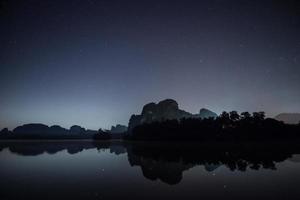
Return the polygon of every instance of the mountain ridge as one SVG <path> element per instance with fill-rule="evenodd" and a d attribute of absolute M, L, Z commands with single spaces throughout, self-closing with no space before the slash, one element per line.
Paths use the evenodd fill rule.
<path fill-rule="evenodd" d="M 283 121 L 284 123 L 291 124 L 296 124 L 300 123 L 300 113 L 281 113 L 277 115 L 273 118 L 279 121 Z"/>
<path fill-rule="evenodd" d="M 211 118 L 209 117 L 215 118 L 219 115 L 205 108 L 201 108 L 198 114 L 193 114 L 188 112 L 181 109 L 180 109 L 178 104 L 175 100 L 171 99 L 166 99 L 161 101 L 157 103 L 153 103 L 155 102 L 148 103 L 143 106 L 141 114 L 138 115 L 134 114 L 130 117 L 128 125 L 128 131 L 130 132 L 132 129 L 138 125 L 146 123 L 150 123 L 156 121 L 172 120 L 173 119 L 179 120 L 183 118 Z"/>

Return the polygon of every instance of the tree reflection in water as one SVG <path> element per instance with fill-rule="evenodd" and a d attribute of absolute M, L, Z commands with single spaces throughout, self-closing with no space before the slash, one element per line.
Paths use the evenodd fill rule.
<path fill-rule="evenodd" d="M 107 150 L 116 155 L 127 153 L 127 155 L 130 166 L 139 166 L 145 178 L 152 180 L 159 180 L 171 185 L 177 184 L 183 179 L 183 172 L 196 166 L 203 166 L 206 171 L 210 172 L 221 166 L 225 166 L 232 171 L 238 170 L 243 172 L 249 170 L 256 170 L 265 169 L 276 170 L 276 164 L 284 161 L 289 158 L 292 158 L 293 154 L 298 154 L 300 148 L 296 145 L 292 145 L 276 143 L 261 144 L 253 143 L 236 144 L 204 143 L 170 143 L 138 142 L 134 143 L 126 142 L 73 142 L 62 142 L 16 142 L 0 143 L 0 150 L 7 148 L 13 153 L 24 156 L 36 156 L 44 153 L 53 154 L 65 150 L 70 154 L 75 154 L 87 149 L 92 149 L 97 148 L 100 154 L 102 150 Z"/>

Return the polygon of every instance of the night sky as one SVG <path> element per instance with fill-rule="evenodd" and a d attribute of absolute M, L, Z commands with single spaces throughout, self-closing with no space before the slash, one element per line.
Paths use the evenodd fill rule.
<path fill-rule="evenodd" d="M 131 114 L 140 112 L 145 103 L 171 98 L 177 100 L 181 108 L 192 113 L 198 113 L 201 107 L 205 107 L 219 113 L 224 110 L 250 111 L 250 112 L 263 110 L 271 117 L 282 112 L 300 112 L 300 1 L 283 0 L 279 1 L 241 1 L 219 0 L 196 1 L 154 0 L 145 1 L 81 0 L 31 0 L 21 1 L 9 0 L 5 1 L 1 0 L 0 63 L 0 128 L 6 127 L 13 128 L 24 123 L 37 122 L 50 125 L 57 124 L 67 128 L 74 124 L 78 124 L 90 129 L 107 128 L 118 123 L 127 124 Z"/>

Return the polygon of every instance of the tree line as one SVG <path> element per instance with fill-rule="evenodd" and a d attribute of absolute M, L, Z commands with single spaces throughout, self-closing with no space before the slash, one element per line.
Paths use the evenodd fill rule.
<path fill-rule="evenodd" d="M 221 115 L 215 118 L 207 118 L 203 119 L 199 118 L 183 118 L 180 120 L 171 120 L 157 121 L 150 123 L 146 123 L 139 125 L 132 129 L 131 133 L 126 135 L 126 139 L 135 140 L 188 140 L 211 141 L 240 141 L 263 140 L 261 141 L 270 140 L 281 140 L 300 139 L 300 123 L 295 125 L 284 123 L 270 118 L 266 118 L 264 112 L 254 112 L 251 114 L 248 112 L 243 112 L 240 114 L 236 111 L 226 112 L 224 111 Z"/>

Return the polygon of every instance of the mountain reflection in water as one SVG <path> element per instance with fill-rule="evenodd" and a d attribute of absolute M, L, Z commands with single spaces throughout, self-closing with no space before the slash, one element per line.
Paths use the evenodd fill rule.
<path fill-rule="evenodd" d="M 12 156 L 19 156 L 32 159 L 42 156 L 50 157 L 67 156 L 78 155 L 89 150 L 96 150 L 96 154 L 93 153 L 93 159 L 102 154 L 109 152 L 110 156 L 104 158 L 107 159 L 118 159 L 119 155 L 127 157 L 127 167 L 125 163 L 120 163 L 114 166 L 117 170 L 122 168 L 135 167 L 137 166 L 147 180 L 157 181 L 170 186 L 176 186 L 185 179 L 184 174 L 197 166 L 201 167 L 208 173 L 214 174 L 215 171 L 226 169 L 229 172 L 247 172 L 264 170 L 271 171 L 275 171 L 281 163 L 287 161 L 295 163 L 299 160 L 299 148 L 297 145 L 263 144 L 224 144 L 192 143 L 153 143 L 141 142 L 133 143 L 117 141 L 113 142 L 64 142 L 0 142 L 0 158 L 5 157 L 6 162 Z M 6 179 L 2 179 L 0 187 L 8 189 L 0 193 L 7 199 L 15 199 L 22 198 L 11 194 L 13 186 L 5 182 L 16 178 L 7 176 Z M 94 161 L 88 160 L 84 160 L 80 165 L 84 170 L 95 165 Z M 51 161 L 51 166 L 45 166 L 48 168 L 55 167 L 55 172 L 64 174 L 56 169 L 55 161 Z M 27 193 L 23 191 L 23 197 L 31 198 L 36 196 Z M 91 175 L 84 177 L 81 174 L 80 179 L 86 180 L 93 179 Z M 83 187 L 87 186 L 91 189 L 92 182 L 84 182 Z M 20 173 L 18 172 L 6 170 L 11 173 L 10 176 Z M 287 195 L 287 191 L 283 191 L 281 195 Z M 123 185 L 123 190 L 126 190 L 127 185 Z M 69 169 L 72 170 L 72 164 L 70 163 Z M 124 173 L 119 179 L 124 179 Z M 192 185 L 192 187 L 201 187 L 198 185 Z M 73 198 L 80 198 L 80 194 Z M 67 194 L 62 194 L 61 198 L 65 195 L 69 197 Z M 232 178 L 234 178 L 235 174 L 231 174 Z M 193 193 L 193 197 L 199 196 Z M 126 194 L 131 195 L 127 190 Z M 83 173 L 81 170 L 78 174 Z M 42 180 L 36 179 L 37 182 Z M 105 180 L 101 180 L 105 184 Z M 277 195 L 273 197 L 281 197 Z M 61 192 L 56 194 L 61 195 Z M 300 184 L 300 177 L 298 180 Z M 55 179 L 54 182 L 59 181 Z M 78 173 L 74 171 L 74 174 Z M 49 198 L 52 198 L 50 194 Z"/>

